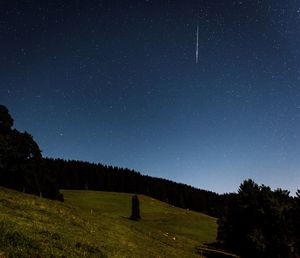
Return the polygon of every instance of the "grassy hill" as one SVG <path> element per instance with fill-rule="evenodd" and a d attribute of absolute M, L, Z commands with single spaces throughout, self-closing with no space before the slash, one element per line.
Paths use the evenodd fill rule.
<path fill-rule="evenodd" d="M 203 214 L 174 207 L 146 196 L 139 196 L 142 220 L 138 222 L 129 220 L 131 205 L 131 194 L 85 191 L 62 191 L 65 197 L 65 203 L 48 200 L 6 189 L 0 187 L 0 257 L 140 257 L 200 257 L 196 247 L 202 246 L 205 251 L 204 243 L 211 243 L 215 241 L 217 229 L 216 219 Z"/>

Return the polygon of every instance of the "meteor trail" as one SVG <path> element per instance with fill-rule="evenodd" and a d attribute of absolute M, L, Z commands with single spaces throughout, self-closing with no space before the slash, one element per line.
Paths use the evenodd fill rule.
<path fill-rule="evenodd" d="M 199 43 L 199 25 L 197 24 L 196 39 L 196 65 L 198 62 L 198 57 Z"/>

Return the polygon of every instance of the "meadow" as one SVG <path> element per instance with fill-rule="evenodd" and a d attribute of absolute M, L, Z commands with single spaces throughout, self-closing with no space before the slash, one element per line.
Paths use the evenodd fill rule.
<path fill-rule="evenodd" d="M 207 245 L 216 241 L 217 228 L 216 219 L 201 213 L 175 207 L 168 204 L 143 195 L 139 195 L 141 215 L 142 219 L 138 221 L 128 220 L 131 210 L 131 194 L 108 192 L 63 190 L 65 202 L 54 201 L 25 194 L 4 188 L 0 188 L 0 257 L 202 257 L 215 257 L 226 254 L 213 249 Z"/>

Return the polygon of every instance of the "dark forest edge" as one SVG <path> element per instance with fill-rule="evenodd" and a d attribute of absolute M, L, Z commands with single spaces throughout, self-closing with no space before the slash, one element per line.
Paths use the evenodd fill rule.
<path fill-rule="evenodd" d="M 5 106 L 0 105 L 0 185 L 5 187 L 51 199 L 63 201 L 63 196 L 58 189 L 69 189 L 107 191 L 144 194 L 178 207 L 199 211 L 218 218 L 218 242 L 221 247 L 234 251 L 244 257 L 300 257 L 300 190 L 295 197 L 291 197 L 288 191 L 280 189 L 272 190 L 268 187 L 263 185 L 259 186 L 253 180 L 246 180 L 241 184 L 238 193 L 220 195 L 211 191 L 203 190 L 187 185 L 160 178 L 143 175 L 133 170 L 81 161 L 46 158 L 42 157 L 40 148 L 28 132 L 23 133 L 13 128 L 13 120 Z"/>
<path fill-rule="evenodd" d="M 183 184 L 164 179 L 147 176 L 133 170 L 81 161 L 46 158 L 42 157 L 40 148 L 29 133 L 25 132 L 23 133 L 13 128 L 13 119 L 10 115 L 8 109 L 4 106 L 0 106 L 0 181 L 2 186 L 47 198 L 63 201 L 63 196 L 58 189 L 83 189 L 143 194 L 147 195 L 168 203 L 172 205 L 197 211 L 201 211 L 214 216 L 221 215 L 221 196 L 213 192 L 199 189 Z"/>

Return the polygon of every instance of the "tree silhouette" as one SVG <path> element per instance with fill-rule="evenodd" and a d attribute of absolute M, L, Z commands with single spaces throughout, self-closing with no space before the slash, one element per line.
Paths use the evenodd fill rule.
<path fill-rule="evenodd" d="M 8 109 L 5 107 L 6 106 L 0 105 L 0 133 L 6 133 L 10 132 L 14 121 L 9 113 Z"/>
<path fill-rule="evenodd" d="M 280 257 L 284 258 L 293 257 L 293 253 L 294 243 L 292 233 L 289 224 L 289 211 L 292 206 L 292 198 L 288 196 L 290 192 L 279 189 L 273 191 L 268 187 L 264 185 L 258 186 L 253 180 L 245 180 L 241 185 L 238 194 L 231 204 L 227 207 L 227 211 L 223 215 L 218 221 L 219 226 L 218 231 L 218 239 L 226 247 L 238 253 L 243 257 Z"/>
<path fill-rule="evenodd" d="M 58 190 L 57 186 L 54 182 L 49 180 L 49 176 L 43 171 L 41 169 L 42 158 L 41 151 L 38 145 L 30 134 L 26 132 L 22 133 L 15 129 L 12 129 L 13 124 L 13 120 L 9 113 L 8 109 L 4 106 L 0 104 L 0 185 L 28 193 L 55 199 L 63 199 Z M 49 189 L 53 189 L 50 192 Z"/>
<path fill-rule="evenodd" d="M 292 233 L 292 237 L 293 241 L 292 250 L 294 253 L 299 254 L 300 254 L 300 209 L 300 190 L 298 189 L 294 198 L 293 206 L 291 210 L 289 212 L 289 228 Z"/>
<path fill-rule="evenodd" d="M 132 198 L 132 209 L 130 219 L 132 220 L 136 220 L 136 221 L 141 219 L 140 215 L 139 200 L 137 195 L 133 195 Z"/>

